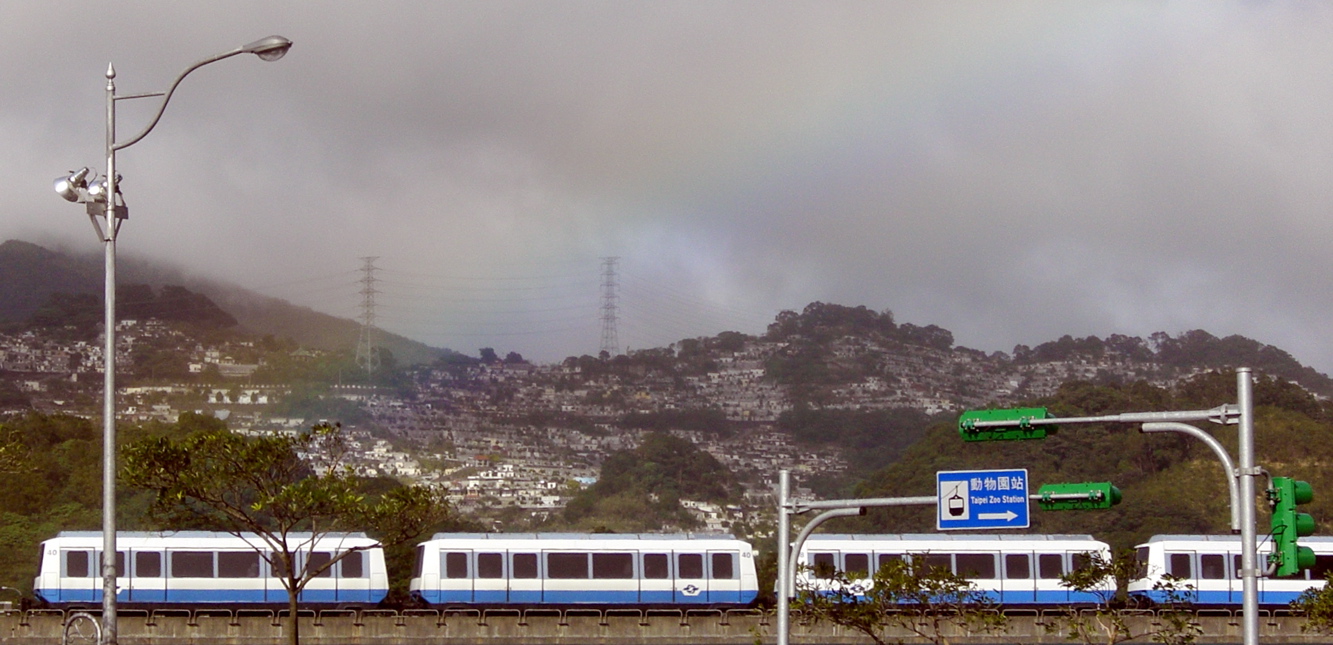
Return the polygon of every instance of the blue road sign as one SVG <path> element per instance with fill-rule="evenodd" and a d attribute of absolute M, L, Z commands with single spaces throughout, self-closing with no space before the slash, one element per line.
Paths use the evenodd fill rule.
<path fill-rule="evenodd" d="M 1030 525 L 1028 507 L 1028 479 L 1026 469 L 978 471 L 937 471 L 937 492 L 938 496 L 937 529 L 942 530 L 960 530 L 1026 528 Z"/>

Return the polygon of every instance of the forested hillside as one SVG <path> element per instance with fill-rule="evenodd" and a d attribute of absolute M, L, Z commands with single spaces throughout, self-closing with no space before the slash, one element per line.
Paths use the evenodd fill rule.
<path fill-rule="evenodd" d="M 936 471 L 1027 467 L 1032 489 L 1048 483 L 1111 481 L 1123 490 L 1124 502 L 1110 510 L 1046 512 L 1033 509 L 1032 533 L 1091 533 L 1119 547 L 1128 547 L 1156 533 L 1228 533 L 1228 499 L 1223 469 L 1214 454 L 1199 440 L 1173 434 L 1143 435 L 1131 424 L 1067 427 L 1041 441 L 963 443 L 954 418 L 930 425 L 921 440 L 908 449 L 901 460 L 872 474 L 855 488 L 857 497 L 919 496 L 933 491 Z M 1256 461 L 1272 474 L 1308 480 L 1316 492 L 1310 511 L 1321 523 L 1320 534 L 1329 532 L 1333 514 L 1333 408 L 1292 383 L 1262 376 L 1256 386 Z M 1203 374 L 1171 390 L 1140 383 L 1122 385 L 1075 382 L 1064 384 L 1055 396 L 1034 403 L 1048 407 L 1054 416 L 1093 416 L 1135 411 L 1198 410 L 1236 402 L 1235 379 L 1233 372 Z M 934 508 L 872 511 L 868 517 L 838 527 L 880 532 L 934 532 Z M 1236 455 L 1236 426 L 1200 425 Z M 1261 503 L 1261 527 L 1266 526 L 1266 505 Z"/>

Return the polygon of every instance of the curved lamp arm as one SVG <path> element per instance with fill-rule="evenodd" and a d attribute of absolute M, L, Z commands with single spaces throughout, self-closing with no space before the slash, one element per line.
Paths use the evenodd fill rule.
<path fill-rule="evenodd" d="M 129 147 L 144 138 L 156 125 L 162 116 L 175 89 L 186 76 L 200 67 L 243 53 L 252 53 L 267 61 L 275 61 L 282 57 L 291 48 L 292 42 L 280 36 L 271 36 L 237 48 L 233 50 L 197 61 L 180 73 L 165 92 L 115 97 L 115 100 L 143 98 L 158 96 L 163 97 L 155 115 L 144 129 L 127 141 L 113 144 L 111 150 L 116 151 Z M 108 77 L 114 77 L 114 69 L 108 68 Z"/>

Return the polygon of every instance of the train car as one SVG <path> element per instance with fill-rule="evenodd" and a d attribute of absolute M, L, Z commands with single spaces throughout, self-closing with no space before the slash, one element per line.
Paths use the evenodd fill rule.
<path fill-rule="evenodd" d="M 1167 590 L 1157 587 L 1165 582 L 1164 575 L 1175 576 L 1175 600 L 1209 606 L 1242 606 L 1243 582 L 1241 576 L 1241 537 L 1236 535 L 1156 535 L 1136 548 L 1138 576 L 1128 584 L 1127 590 L 1134 599 L 1146 604 L 1158 604 L 1171 601 Z M 1290 578 L 1258 578 L 1258 603 L 1265 606 L 1285 606 L 1307 589 L 1323 586 L 1325 573 L 1333 568 L 1333 537 L 1300 537 L 1300 544 L 1311 548 L 1316 554 L 1315 567 Z M 1259 569 L 1265 569 L 1272 542 L 1260 542 L 1258 551 Z"/>
<path fill-rule="evenodd" d="M 805 565 L 797 579 L 798 585 L 819 589 L 835 570 L 869 577 L 889 561 L 898 560 L 944 568 L 971 581 L 992 601 L 1013 607 L 1095 604 L 1104 600 L 1102 595 L 1113 592 L 1115 583 L 1111 582 L 1092 592 L 1078 592 L 1061 585 L 1060 577 L 1086 565 L 1092 553 L 1110 559 L 1110 546 L 1087 535 L 943 534 L 818 535 L 809 536 L 798 556 L 798 562 Z"/>
<path fill-rule="evenodd" d="M 757 597 L 758 587 L 753 550 L 750 545 L 729 535 L 583 534 L 438 534 L 417 547 L 416 570 L 409 586 L 414 596 L 434 606 L 527 606 L 750 606 Z"/>
<path fill-rule="evenodd" d="M 259 551 L 269 551 L 262 540 L 254 535 L 236 536 L 220 532 L 185 531 L 177 532 L 122 532 L 117 534 L 117 603 L 121 606 L 287 606 L 288 595 L 280 578 Z M 389 586 L 383 551 L 377 542 L 361 534 L 326 534 L 310 545 L 311 534 L 292 534 L 292 539 L 302 545 L 298 553 L 298 567 L 319 567 L 343 552 L 352 551 L 318 577 L 309 582 L 299 598 L 302 603 L 324 606 L 371 606 L 385 598 Z M 34 591 L 39 600 L 55 606 L 99 606 L 104 592 L 101 571 L 103 539 L 100 531 L 61 532 L 57 537 L 43 542 L 39 572 L 34 581 Z"/>

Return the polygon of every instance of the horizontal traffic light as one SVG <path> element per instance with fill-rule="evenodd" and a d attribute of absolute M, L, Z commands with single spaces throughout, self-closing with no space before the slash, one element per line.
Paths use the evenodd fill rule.
<path fill-rule="evenodd" d="M 1090 482 L 1085 483 L 1051 484 L 1041 486 L 1037 492 L 1039 506 L 1044 510 L 1079 510 L 1108 509 L 1122 500 L 1121 491 L 1110 482 Z"/>

